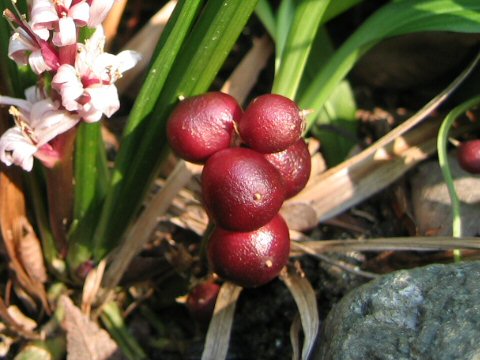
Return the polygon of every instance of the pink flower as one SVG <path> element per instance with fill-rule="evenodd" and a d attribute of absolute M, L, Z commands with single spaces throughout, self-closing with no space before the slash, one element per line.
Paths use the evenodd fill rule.
<path fill-rule="evenodd" d="M 90 5 L 90 17 L 88 23 L 88 27 L 94 28 L 101 24 L 105 19 L 114 3 L 114 0 L 86 0 Z"/>
<path fill-rule="evenodd" d="M 57 46 L 63 46 L 75 44 L 77 36 L 77 27 L 87 26 L 94 28 L 102 23 L 113 5 L 114 0 L 33 0 L 32 12 L 31 13 L 33 29 L 43 40 L 48 40 L 50 36 L 50 30 L 54 30 L 53 44 Z"/>
<path fill-rule="evenodd" d="M 34 0 L 31 13 L 32 27 L 36 34 L 44 40 L 48 40 L 50 36 L 50 30 L 54 30 L 53 44 L 57 46 L 63 46 L 75 44 L 77 36 L 77 27 L 82 27 L 88 24 L 90 16 L 90 7 L 86 0 Z"/>
<path fill-rule="evenodd" d="M 102 27 L 98 27 L 91 38 L 87 40 L 85 45 L 79 44 L 75 66 L 67 64 L 61 65 L 52 80 L 52 87 L 60 93 L 62 100 L 62 104 L 68 111 L 77 111 L 86 122 L 94 122 L 100 120 L 104 113 L 108 118 L 115 113 L 120 106 L 115 81 L 127 70 L 133 67 L 140 59 L 140 55 L 132 51 L 124 51 L 116 55 L 103 52 L 105 39 Z"/>
<path fill-rule="evenodd" d="M 68 131 L 76 125 L 80 119 L 78 115 L 59 109 L 59 104 L 49 99 L 42 98 L 37 88 L 33 87 L 26 90 L 26 100 L 0 96 L 0 104 L 7 104 L 12 105 L 9 112 L 14 117 L 16 125 L 5 132 L 0 138 L 0 160 L 8 166 L 15 164 L 21 166 L 25 171 L 30 171 L 33 166 L 33 156 L 37 157 L 47 166 L 53 166 L 62 154 L 59 153 L 51 143 L 57 136 Z"/>
<path fill-rule="evenodd" d="M 20 65 L 25 65 L 28 63 L 36 74 L 40 74 L 45 71 L 56 70 L 59 65 L 59 55 L 52 45 L 38 37 L 32 30 L 30 25 L 22 19 L 16 16 L 10 11 L 8 9 L 3 13 L 8 19 L 19 26 L 14 32 L 10 38 L 8 52 L 9 57 Z"/>

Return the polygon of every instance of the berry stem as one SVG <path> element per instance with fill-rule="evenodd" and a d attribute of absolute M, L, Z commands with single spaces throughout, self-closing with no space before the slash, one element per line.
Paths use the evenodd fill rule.
<path fill-rule="evenodd" d="M 477 96 L 461 104 L 453 109 L 445 118 L 439 130 L 437 141 L 437 147 L 439 162 L 445 183 L 447 187 L 451 201 L 452 211 L 452 236 L 459 239 L 462 235 L 462 224 L 460 202 L 454 186 L 453 178 L 448 161 L 447 152 L 447 144 L 449 131 L 456 119 L 468 110 L 477 105 L 480 104 L 480 96 Z M 454 251 L 454 258 L 456 262 L 461 260 L 461 254 L 460 250 L 456 249 Z"/>

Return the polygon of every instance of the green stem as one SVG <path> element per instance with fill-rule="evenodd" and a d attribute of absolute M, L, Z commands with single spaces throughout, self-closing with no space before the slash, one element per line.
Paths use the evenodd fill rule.
<path fill-rule="evenodd" d="M 121 349 L 125 356 L 130 360 L 140 360 L 148 358 L 145 353 L 134 337 L 130 334 L 124 322 L 121 310 L 115 302 L 111 302 L 104 305 L 102 314 L 101 315 L 101 320 L 107 329 Z"/>
<path fill-rule="evenodd" d="M 451 127 L 457 118 L 476 105 L 480 104 L 480 96 L 477 96 L 454 108 L 445 118 L 440 128 L 437 140 L 437 147 L 439 163 L 445 183 L 447 187 L 451 201 L 452 215 L 452 236 L 459 239 L 462 235 L 461 204 L 456 191 L 453 178 L 448 160 L 447 149 L 448 134 Z M 454 250 L 455 262 L 460 260 L 460 250 Z"/>

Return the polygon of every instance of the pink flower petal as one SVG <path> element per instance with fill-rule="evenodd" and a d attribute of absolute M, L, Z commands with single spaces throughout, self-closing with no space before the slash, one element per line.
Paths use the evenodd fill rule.
<path fill-rule="evenodd" d="M 69 17 L 63 17 L 58 21 L 59 31 L 55 33 L 53 39 L 53 44 L 57 46 L 64 46 L 71 45 L 76 43 L 77 29 L 73 18 Z"/>
<path fill-rule="evenodd" d="M 90 7 L 90 17 L 88 23 L 88 27 L 95 27 L 99 25 L 103 22 L 111 8 L 113 4 L 114 0 L 92 0 Z"/>
<path fill-rule="evenodd" d="M 40 50 L 36 50 L 31 53 L 29 57 L 28 62 L 33 72 L 37 74 L 41 74 L 45 71 L 48 71 L 52 69 L 47 65 L 43 56 Z"/>
<path fill-rule="evenodd" d="M 33 164 L 33 154 L 37 151 L 37 147 L 28 141 L 23 135 L 20 129 L 15 127 L 6 131 L 0 138 L 0 160 L 8 166 L 14 164 L 22 167 L 26 171 L 31 171 Z"/>
<path fill-rule="evenodd" d="M 117 89 L 115 85 L 107 85 L 105 86 L 101 86 L 89 88 L 85 90 L 91 97 L 91 101 L 90 102 L 93 108 L 100 111 L 108 117 L 110 117 L 118 110 L 120 106 Z"/>
<path fill-rule="evenodd" d="M 84 26 L 87 24 L 90 17 L 90 7 L 87 3 L 82 1 L 72 6 L 69 11 L 69 16 L 74 19 L 76 24 L 79 26 Z"/>
<path fill-rule="evenodd" d="M 33 3 L 31 13 L 32 28 L 35 30 L 44 29 L 42 28 L 52 29 L 54 24 L 59 20 L 57 12 L 55 7 L 51 0 L 34 0 Z"/>
<path fill-rule="evenodd" d="M 82 95 L 84 91 L 83 86 L 81 82 L 78 77 L 77 73 L 74 67 L 68 64 L 60 65 L 56 75 L 52 78 L 52 84 L 53 88 L 59 91 L 62 97 L 62 103 L 65 108 L 70 111 L 74 111 L 79 109 L 80 107 L 76 100 Z"/>
<path fill-rule="evenodd" d="M 17 28 L 10 38 L 8 50 L 8 56 L 17 63 L 22 65 L 26 65 L 28 60 L 28 52 L 35 50 L 37 48 L 36 45 L 27 33 L 21 28 Z"/>
<path fill-rule="evenodd" d="M 0 96 L 0 104 L 7 105 L 12 105 L 19 108 L 24 111 L 29 112 L 30 112 L 32 105 L 29 101 L 22 99 L 5 96 Z"/>

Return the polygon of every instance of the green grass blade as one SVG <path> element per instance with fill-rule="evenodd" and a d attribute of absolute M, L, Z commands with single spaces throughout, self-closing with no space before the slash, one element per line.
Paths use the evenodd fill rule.
<path fill-rule="evenodd" d="M 295 13 L 285 45 L 281 53 L 280 65 L 276 74 L 273 85 L 272 92 L 284 95 L 289 98 L 294 99 L 296 95 L 312 44 L 322 19 L 330 0 L 323 0 L 311 1 L 307 0 L 300 3 L 296 8 Z"/>
<path fill-rule="evenodd" d="M 282 0 L 280 4 L 276 18 L 276 27 L 275 46 L 276 50 L 275 59 L 275 71 L 277 72 L 280 66 L 283 52 L 285 47 L 288 36 L 295 14 L 295 5 L 294 0 Z"/>
<path fill-rule="evenodd" d="M 340 14 L 344 12 L 363 1 L 364 0 L 337 0 L 335 1 L 331 1 L 328 6 L 322 19 L 322 24 L 323 24 L 334 18 Z"/>
<path fill-rule="evenodd" d="M 100 122 L 91 124 L 81 123 L 77 132 L 75 154 L 75 185 L 73 219 L 68 238 L 69 244 L 68 262 L 71 269 L 75 269 L 82 263 L 87 260 L 92 256 L 93 246 L 93 237 L 94 227 L 91 225 L 96 223 L 106 194 L 109 178 L 104 144 L 102 138 Z"/>
<path fill-rule="evenodd" d="M 130 360 L 140 360 L 148 358 L 141 346 L 129 331 L 124 321 L 124 318 L 121 310 L 116 302 L 109 302 L 103 306 L 100 317 L 105 327 L 114 339 L 126 357 Z"/>
<path fill-rule="evenodd" d="M 107 226 L 113 222 L 117 204 L 120 200 L 122 189 L 121 185 L 136 154 L 143 133 L 147 132 L 149 118 L 154 111 L 155 104 L 165 83 L 183 42 L 189 33 L 203 2 L 199 0 L 185 1 L 179 1 L 169 21 L 160 38 L 150 65 L 149 72 L 132 110 L 122 138 L 122 145 L 117 156 L 115 167 L 112 177 L 111 183 L 94 237 L 94 242 L 97 249 L 103 248 L 106 241 L 104 238 Z M 115 241 L 110 238 L 109 242 Z"/>
<path fill-rule="evenodd" d="M 100 225 L 96 233 L 96 257 L 101 258 L 118 243 L 124 231 L 138 210 L 142 200 L 157 172 L 167 148 L 166 143 L 165 125 L 169 113 L 178 100 L 179 96 L 190 96 L 207 91 L 256 6 L 257 0 L 236 1 L 232 0 L 210 0 L 202 11 L 201 15 L 182 47 L 171 70 L 158 98 L 151 97 L 147 104 L 151 109 L 154 102 L 155 106 L 151 112 L 145 113 L 142 120 L 136 128 L 128 127 L 124 139 L 128 144 L 127 149 L 123 143 L 121 152 L 128 154 L 118 158 L 112 183 L 112 187 L 107 199 L 107 205 L 103 211 Z M 169 50 L 164 48 L 160 53 Z M 132 116 L 137 117 L 136 112 Z"/>
<path fill-rule="evenodd" d="M 356 112 L 357 108 L 352 89 L 350 85 L 347 81 L 341 81 L 332 93 L 329 99 L 319 113 L 318 120 L 312 128 L 312 132 L 316 138 L 320 140 L 322 147 L 322 153 L 329 167 L 335 166 L 343 161 L 356 143 L 356 131 L 357 127 Z"/>
<path fill-rule="evenodd" d="M 267 31 L 271 37 L 275 40 L 277 28 L 276 30 L 276 22 L 274 14 L 272 8 L 267 0 L 259 0 L 259 1 L 255 10 L 255 13 L 260 20 Z"/>
<path fill-rule="evenodd" d="M 338 84 L 347 74 L 362 55 L 381 40 L 390 37 L 413 32 L 426 31 L 480 32 L 480 2 L 476 0 L 403 0 L 388 4 L 374 14 L 338 49 L 334 55 L 313 81 L 299 100 L 301 108 L 315 108 L 315 113 L 310 117 L 308 126 L 311 127 L 319 111 L 323 106 Z"/>

